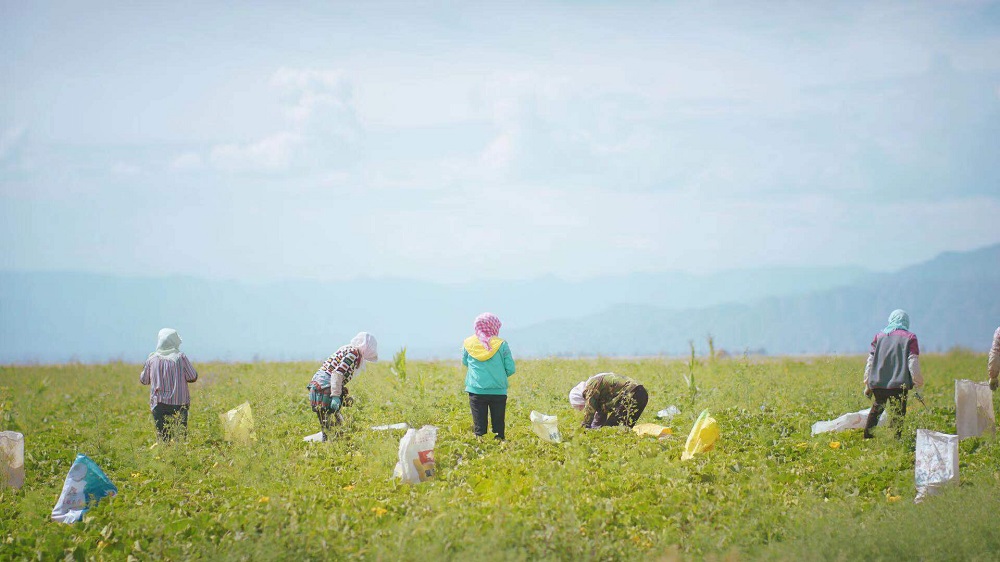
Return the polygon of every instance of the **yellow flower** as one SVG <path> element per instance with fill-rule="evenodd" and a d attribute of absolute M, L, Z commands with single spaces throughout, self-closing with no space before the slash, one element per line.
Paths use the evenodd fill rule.
<path fill-rule="evenodd" d="M 370 510 L 373 512 L 379 517 L 387 513 L 387 510 L 381 507 L 374 507 Z"/>
<path fill-rule="evenodd" d="M 808 443 L 803 442 L 795 445 L 796 448 L 801 449 L 805 449 L 808 447 Z"/>
<path fill-rule="evenodd" d="M 269 497 L 267 496 L 263 496 L 259 499 L 259 503 L 269 503 Z"/>
<path fill-rule="evenodd" d="M 132 478 L 139 478 L 141 475 L 141 473 L 139 472 L 135 472 L 131 473 L 131 475 Z"/>
<path fill-rule="evenodd" d="M 353 485 L 350 485 L 343 487 L 343 490 L 348 491 L 350 491 L 354 489 L 356 487 Z"/>
<path fill-rule="evenodd" d="M 841 445 L 841 443 L 837 441 L 834 441 L 829 443 L 829 445 L 831 449 L 839 449 Z"/>
<path fill-rule="evenodd" d="M 901 496 L 896 496 L 888 495 L 887 493 L 887 501 L 891 503 L 899 501 L 901 498 Z"/>

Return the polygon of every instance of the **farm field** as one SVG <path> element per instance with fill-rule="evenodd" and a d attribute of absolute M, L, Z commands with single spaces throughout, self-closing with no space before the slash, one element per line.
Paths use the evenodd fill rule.
<path fill-rule="evenodd" d="M 961 485 L 914 505 L 914 448 L 916 427 L 954 434 L 954 379 L 985 380 L 985 355 L 959 352 L 923 356 L 926 408 L 912 399 L 901 440 L 886 432 L 865 443 L 860 430 L 810 437 L 810 425 L 868 405 L 860 390 L 864 357 L 840 357 L 701 360 L 692 368 L 684 360 L 520 360 L 509 393 L 506 443 L 473 437 L 460 362 L 410 362 L 405 383 L 391 374 L 388 360 L 370 366 L 349 385 L 356 400 L 332 443 L 306 443 L 301 438 L 319 430 L 303 389 L 318 363 L 198 363 L 187 441 L 157 445 L 148 406 L 148 388 L 138 384 L 139 365 L 127 364 L 0 367 L 0 429 L 24 432 L 27 476 L 22 490 L 0 489 L 0 560 L 103 560 L 448 559 L 471 560 L 971 560 L 996 559 L 1000 550 L 1000 448 L 993 437 L 964 440 L 960 446 Z M 673 403 L 683 411 L 673 421 L 674 437 L 660 442 L 617 427 L 585 432 L 565 396 L 574 384 L 602 370 L 630 375 L 646 385 L 651 401 L 639 422 L 655 422 L 655 412 Z M 83 521 L 69 526 L 48 519 L 76 453 L 90 455 L 120 489 L 117 497 L 102 501 Z M 412 487 L 390 479 L 402 431 L 371 431 L 370 426 L 404 421 L 415 427 L 430 423 L 439 427 L 434 480 Z M 695 418 L 706 407 L 719 422 L 722 436 L 714 450 L 682 463 L 683 442 Z M 217 415 L 246 401 L 252 405 L 258 439 L 252 446 L 224 442 Z M 531 409 L 558 416 L 564 444 L 545 443 L 532 433 L 528 419 Z M 683 379 L 692 370 L 699 390 L 693 397 Z"/>

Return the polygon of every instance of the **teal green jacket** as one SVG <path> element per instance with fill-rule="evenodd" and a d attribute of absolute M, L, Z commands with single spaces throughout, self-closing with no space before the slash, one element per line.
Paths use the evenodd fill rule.
<path fill-rule="evenodd" d="M 508 345 L 502 338 L 494 337 L 490 340 L 491 349 L 487 350 L 476 336 L 471 336 L 464 341 L 463 357 L 462 362 L 468 368 L 465 382 L 467 392 L 475 394 L 500 395 L 507 395 L 508 377 L 515 373 L 515 364 Z"/>

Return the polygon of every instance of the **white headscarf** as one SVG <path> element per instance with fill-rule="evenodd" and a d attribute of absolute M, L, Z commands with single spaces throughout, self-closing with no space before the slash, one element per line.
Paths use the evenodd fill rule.
<path fill-rule="evenodd" d="M 365 362 L 378 362 L 377 345 L 376 338 L 367 332 L 360 332 L 350 341 L 350 345 L 359 349 Z"/>
<path fill-rule="evenodd" d="M 155 355 L 171 360 L 175 360 L 179 358 L 180 354 L 179 346 L 181 345 L 182 341 L 176 330 L 169 328 L 164 328 L 159 331 L 158 336 L 157 347 L 155 351 L 148 356 L 151 358 Z"/>
<path fill-rule="evenodd" d="M 608 373 L 599 373 L 576 385 L 569 393 L 569 401 L 572 407 L 578 410 L 583 410 L 585 406 L 585 400 L 583 394 L 584 391 L 588 382 L 594 378 Z"/>

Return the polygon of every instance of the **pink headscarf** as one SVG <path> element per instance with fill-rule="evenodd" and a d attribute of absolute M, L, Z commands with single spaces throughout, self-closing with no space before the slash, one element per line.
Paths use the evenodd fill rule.
<path fill-rule="evenodd" d="M 487 350 L 491 350 L 490 339 L 498 335 L 501 326 L 501 322 L 498 317 L 491 313 L 487 312 L 479 315 L 475 320 L 474 325 L 475 334 L 479 340 Z"/>

